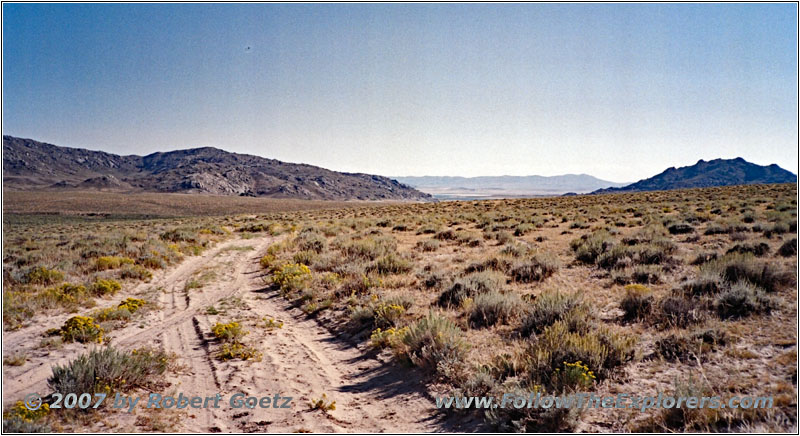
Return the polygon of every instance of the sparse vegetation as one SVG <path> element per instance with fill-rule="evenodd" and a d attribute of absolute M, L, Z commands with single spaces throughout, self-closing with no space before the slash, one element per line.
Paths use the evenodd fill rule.
<path fill-rule="evenodd" d="M 437 389 L 469 395 L 500 395 L 506 392 L 556 394 L 591 390 L 626 392 L 641 385 L 639 377 L 648 377 L 647 385 L 666 392 L 674 388 L 674 375 L 704 370 L 704 378 L 693 389 L 712 389 L 723 394 L 774 395 L 779 402 L 770 414 L 729 415 L 725 418 L 667 414 L 655 410 L 632 417 L 610 408 L 592 417 L 614 423 L 614 431 L 658 430 L 663 431 L 790 429 L 794 414 L 796 338 L 792 327 L 796 313 L 796 187 L 787 184 L 605 195 L 418 204 L 399 204 L 227 217 L 119 221 L 115 218 L 4 217 L 4 325 L 7 333 L 50 314 L 82 320 L 35 341 L 40 353 L 94 347 L 118 326 L 137 329 L 138 311 L 156 310 L 154 295 L 162 295 L 160 277 L 181 259 L 201 253 L 226 237 L 249 238 L 248 247 L 256 247 L 260 239 L 279 234 L 266 252 L 248 252 L 265 284 L 247 304 L 235 297 L 202 301 L 198 315 L 216 365 L 253 366 L 240 360 L 259 360 L 261 339 L 280 338 L 297 330 L 283 314 L 251 316 L 247 312 L 254 302 L 281 294 L 293 308 L 386 359 L 398 359 L 436 383 Z M 492 410 L 485 417 L 494 430 L 565 431 L 589 428 L 578 411 Z M 192 296 L 204 297 L 214 288 L 204 285 L 200 275 L 188 275 Z M 7 365 L 31 363 L 14 354 L 4 356 Z M 29 228 L 36 228 L 39 239 L 23 238 Z M 229 274 L 221 268 L 209 284 Z M 140 285 L 155 276 L 154 285 Z M 47 419 L 33 424 L 51 425 Z"/>

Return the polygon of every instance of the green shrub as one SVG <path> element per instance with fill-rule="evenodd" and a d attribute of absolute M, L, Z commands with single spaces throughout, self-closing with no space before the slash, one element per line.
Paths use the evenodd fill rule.
<path fill-rule="evenodd" d="M 651 290 L 645 286 L 638 284 L 634 284 L 625 286 L 626 294 L 620 304 L 620 306 L 625 313 L 624 317 L 628 320 L 633 320 L 642 319 L 651 313 L 654 299 Z"/>
<path fill-rule="evenodd" d="M 717 252 L 702 252 L 697 255 L 694 260 L 689 263 L 692 265 L 702 265 L 710 261 L 714 260 L 718 258 Z"/>
<path fill-rule="evenodd" d="M 436 271 L 437 272 L 431 272 L 422 276 L 422 282 L 425 287 L 429 289 L 439 289 L 446 283 L 447 279 L 446 275 L 440 272 Z"/>
<path fill-rule="evenodd" d="M 768 297 L 758 288 L 746 282 L 737 282 L 728 289 L 720 294 L 715 301 L 715 305 L 719 316 L 724 319 L 735 318 L 740 318 L 759 313 L 769 313 L 774 306 L 774 302 Z"/>
<path fill-rule="evenodd" d="M 549 277 L 559 269 L 559 264 L 555 258 L 551 256 L 535 255 L 529 260 L 520 262 L 515 262 L 511 270 L 511 275 L 514 280 L 518 282 L 525 283 L 539 282 Z"/>
<path fill-rule="evenodd" d="M 129 352 L 118 350 L 112 347 L 105 347 L 92 350 L 63 366 L 55 365 L 52 370 L 53 374 L 48 380 L 48 386 L 55 392 L 65 395 L 69 393 L 110 393 L 120 391 L 124 392 L 136 388 L 155 387 L 168 367 L 169 356 L 162 351 L 153 349 L 135 349 Z"/>
<path fill-rule="evenodd" d="M 295 264 L 313 265 L 316 261 L 319 256 L 315 251 L 308 250 L 304 250 L 298 252 L 293 255 L 292 259 Z"/>
<path fill-rule="evenodd" d="M 694 231 L 693 227 L 687 223 L 678 223 L 668 226 L 668 230 L 670 234 L 683 234 L 690 233 Z"/>
<path fill-rule="evenodd" d="M 439 296 L 438 304 L 442 306 L 457 305 L 461 305 L 466 298 L 473 298 L 479 294 L 497 290 L 505 283 L 505 276 L 499 273 L 492 271 L 470 273 L 463 277 L 456 279 L 452 285 Z"/>
<path fill-rule="evenodd" d="M 615 241 L 608 232 L 604 230 L 600 230 L 587 235 L 584 235 L 580 238 L 572 241 L 570 244 L 571 249 L 575 252 L 576 259 L 582 262 L 590 264 L 595 263 L 599 256 L 608 251 L 615 245 Z"/>
<path fill-rule="evenodd" d="M 495 239 L 497 240 L 498 244 L 503 245 L 511 243 L 515 240 L 514 239 L 513 235 L 509 232 L 505 231 L 500 231 L 495 234 Z"/>
<path fill-rule="evenodd" d="M 520 333 L 525 337 L 540 333 L 550 326 L 559 321 L 564 321 L 571 331 L 584 330 L 590 309 L 584 302 L 581 294 L 569 294 L 554 292 L 547 292 L 537 296 L 533 302 L 528 314 L 522 322 Z"/>
<path fill-rule="evenodd" d="M 693 358 L 700 356 L 703 342 L 686 335 L 673 333 L 657 340 L 655 346 L 657 353 L 663 358 L 668 361 L 678 361 L 685 362 L 693 360 Z"/>
<path fill-rule="evenodd" d="M 785 257 L 797 256 L 797 238 L 793 238 L 790 240 L 786 241 L 782 244 L 778 250 L 778 255 Z"/>
<path fill-rule="evenodd" d="M 198 242 L 197 235 L 195 232 L 189 229 L 173 229 L 166 232 L 162 233 L 160 237 L 165 241 L 178 242 L 185 242 L 194 243 Z"/>
<path fill-rule="evenodd" d="M 167 265 L 166 261 L 162 258 L 158 256 L 151 253 L 148 253 L 137 258 L 137 264 L 145 268 L 152 269 L 164 269 Z"/>
<path fill-rule="evenodd" d="M 539 380 L 552 373 L 566 362 L 582 362 L 595 374 L 602 378 L 607 377 L 611 370 L 632 359 L 634 354 L 635 337 L 617 332 L 605 326 L 584 333 L 572 332 L 567 324 L 562 321 L 558 321 L 544 329 L 541 335 L 537 336 L 529 351 L 531 362 L 532 379 Z"/>
<path fill-rule="evenodd" d="M 664 297 L 658 304 L 658 317 L 660 321 L 666 324 L 682 328 L 694 323 L 698 323 L 704 319 L 702 309 L 695 301 L 688 299 L 681 295 Z"/>
<path fill-rule="evenodd" d="M 473 327 L 491 326 L 499 323 L 504 324 L 515 318 L 521 314 L 525 306 L 525 304 L 517 293 L 512 292 L 504 293 L 496 291 L 479 294 L 475 298 L 469 318 L 470 322 Z"/>
<path fill-rule="evenodd" d="M 568 433 L 574 431 L 578 424 L 578 418 L 582 412 L 582 408 L 552 407 L 548 409 L 543 408 L 525 407 L 519 408 L 511 407 L 499 408 L 487 409 L 486 420 L 497 432 L 510 433 L 537 433 L 541 432 L 554 433 Z M 513 389 L 507 389 L 508 393 L 527 400 L 531 393 L 531 389 L 514 384 Z"/>
<path fill-rule="evenodd" d="M 758 243 L 746 243 L 736 244 L 725 253 L 727 254 L 734 253 L 745 254 L 749 253 L 754 255 L 758 257 L 763 256 L 769 253 L 769 245 L 763 242 Z"/>
<path fill-rule="evenodd" d="M 382 256 L 396 251 L 396 241 L 390 237 L 368 237 L 363 239 L 349 242 L 342 247 L 343 254 L 350 258 L 367 260 L 372 261 Z"/>
<path fill-rule="evenodd" d="M 367 270 L 376 272 L 381 275 L 396 274 L 402 274 L 411 271 L 412 267 L 411 262 L 393 253 L 391 253 L 381 257 L 371 265 L 370 265 Z"/>
<path fill-rule="evenodd" d="M 295 239 L 295 243 L 299 250 L 313 252 L 318 254 L 323 252 L 327 246 L 327 240 L 322 236 L 313 232 L 301 232 L 299 236 Z"/>
<path fill-rule="evenodd" d="M 688 334 L 680 332 L 670 334 L 656 341 L 655 347 L 658 354 L 668 361 L 679 361 L 683 362 L 692 361 L 717 347 L 726 345 L 729 339 L 727 333 L 723 330 L 716 328 L 708 328 L 706 329 L 700 329 Z"/>
<path fill-rule="evenodd" d="M 507 256 L 518 258 L 528 255 L 531 251 L 531 247 L 525 244 L 510 244 L 505 246 L 501 249 L 500 253 Z"/>
<path fill-rule="evenodd" d="M 277 227 L 275 223 L 263 222 L 247 223 L 236 230 L 237 232 L 246 233 L 258 233 L 265 232 L 274 233 L 276 227 Z"/>
<path fill-rule="evenodd" d="M 606 269 L 611 269 L 637 265 L 655 265 L 667 263 L 670 259 L 669 253 L 673 250 L 670 246 L 648 243 L 631 246 L 615 246 L 598 256 L 596 260 L 597 265 Z"/>
<path fill-rule="evenodd" d="M 469 264 L 464 270 L 464 274 L 470 274 L 475 272 L 492 271 L 496 271 L 505 273 L 511 269 L 513 264 L 510 260 L 494 256 L 480 261 Z"/>
<path fill-rule="evenodd" d="M 152 272 L 148 271 L 144 266 L 140 265 L 131 265 L 120 270 L 120 278 L 125 279 L 133 279 L 145 281 L 149 281 L 152 277 Z"/>
<path fill-rule="evenodd" d="M 683 287 L 684 290 L 696 296 L 705 295 L 713 295 L 719 292 L 724 287 L 724 280 L 716 271 L 704 269 L 701 269 L 698 277 L 693 280 L 686 283 Z"/>
<path fill-rule="evenodd" d="M 441 244 L 438 240 L 432 239 L 426 239 L 417 243 L 417 247 L 424 252 L 433 252 L 438 250 Z"/>
<path fill-rule="evenodd" d="M 656 284 L 661 282 L 661 276 L 663 272 L 663 268 L 658 265 L 639 265 L 634 268 L 631 277 L 633 281 L 639 284 Z"/>
<path fill-rule="evenodd" d="M 726 282 L 733 283 L 741 281 L 746 281 L 763 289 L 768 292 L 774 292 L 783 287 L 791 284 L 795 281 L 793 275 L 788 271 L 782 271 L 778 270 L 778 266 L 768 262 L 757 261 L 752 254 L 744 254 L 732 253 L 726 255 L 719 259 L 707 263 L 701 267 L 701 272 L 715 273 L 720 275 Z"/>
<path fill-rule="evenodd" d="M 724 227 L 718 224 L 710 224 L 703 233 L 706 235 L 714 235 L 731 233 L 735 230 L 733 228 L 728 226 Z"/>
<path fill-rule="evenodd" d="M 434 238 L 440 240 L 455 240 L 457 237 L 456 232 L 450 229 L 448 229 L 439 232 L 435 234 Z"/>
<path fill-rule="evenodd" d="M 446 362 L 459 361 L 463 362 L 466 354 L 467 346 L 463 338 L 463 333 L 452 321 L 441 315 L 430 312 L 429 314 L 412 325 L 403 339 L 403 343 L 408 347 L 408 356 L 415 365 L 439 371 L 441 363 Z"/>

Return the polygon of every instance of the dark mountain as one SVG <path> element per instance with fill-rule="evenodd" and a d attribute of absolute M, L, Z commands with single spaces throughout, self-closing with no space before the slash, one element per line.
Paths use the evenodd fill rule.
<path fill-rule="evenodd" d="M 747 162 L 743 158 L 728 159 L 717 159 L 709 161 L 699 160 L 695 165 L 678 168 L 672 167 L 653 177 L 623 187 L 603 189 L 593 192 L 598 193 L 632 192 L 722 186 L 751 184 L 796 183 L 798 179 L 796 175 L 775 165 L 763 166 Z"/>
<path fill-rule="evenodd" d="M 498 176 L 476 177 L 442 177 L 434 176 L 412 177 L 395 177 L 398 181 L 441 198 L 489 198 L 546 195 L 559 195 L 570 192 L 586 193 L 603 188 L 624 186 L 626 183 L 618 183 L 602 180 L 586 174 L 568 174 L 556 176 Z"/>
<path fill-rule="evenodd" d="M 155 153 L 145 156 L 121 156 L 104 152 L 62 147 L 22 138 L 3 136 L 3 181 L 5 189 L 29 190 L 34 189 L 94 189 L 130 192 L 160 192 L 199 193 L 327 200 L 432 200 L 431 196 L 386 177 L 356 173 L 341 173 L 309 165 L 288 163 L 251 155 L 232 153 L 210 147 Z"/>

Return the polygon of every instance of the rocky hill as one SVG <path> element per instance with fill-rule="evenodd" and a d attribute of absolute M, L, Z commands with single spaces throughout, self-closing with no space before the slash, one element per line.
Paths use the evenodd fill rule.
<path fill-rule="evenodd" d="M 3 177 L 4 189 L 28 190 L 37 189 L 90 189 L 127 192 L 207 193 L 212 194 L 324 200 L 402 200 L 419 201 L 432 200 L 431 196 L 386 177 L 356 173 L 341 173 L 309 165 L 288 163 L 251 155 L 233 153 L 210 147 L 154 153 L 146 156 L 122 156 L 99 151 L 63 147 L 22 138 L 3 136 Z"/>
<path fill-rule="evenodd" d="M 610 188 L 598 190 L 592 193 L 633 192 L 720 186 L 755 184 L 790 183 L 797 183 L 796 175 L 774 164 L 767 166 L 762 166 L 748 162 L 741 158 L 733 159 L 716 159 L 709 161 L 699 160 L 695 165 L 679 168 L 671 167 L 657 175 L 623 187 Z"/>

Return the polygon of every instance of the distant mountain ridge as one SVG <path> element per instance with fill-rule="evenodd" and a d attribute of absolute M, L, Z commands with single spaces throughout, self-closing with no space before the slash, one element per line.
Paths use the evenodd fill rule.
<path fill-rule="evenodd" d="M 424 201 L 432 200 L 431 196 L 387 177 L 357 173 L 341 173 L 310 165 L 288 163 L 256 156 L 229 152 L 211 147 L 152 153 L 146 156 L 123 156 L 99 151 L 62 147 L 33 140 L 3 135 L 3 181 L 5 189 L 92 189 L 133 192 L 207 193 L 212 194 L 326 200 L 398 200 Z"/>
<path fill-rule="evenodd" d="M 617 183 L 599 179 L 588 174 L 567 174 L 556 176 L 492 176 L 470 177 L 431 176 L 411 177 L 394 177 L 400 182 L 436 196 L 463 196 L 486 197 L 538 195 L 561 195 L 569 192 L 586 193 L 602 188 L 623 186 L 627 183 Z"/>
<path fill-rule="evenodd" d="M 716 159 L 709 161 L 699 160 L 695 165 L 677 168 L 671 167 L 657 175 L 623 187 L 615 187 L 598 190 L 592 193 L 634 192 L 707 187 L 752 184 L 797 183 L 797 176 L 775 164 L 762 166 L 748 162 L 739 156 L 734 159 Z"/>

